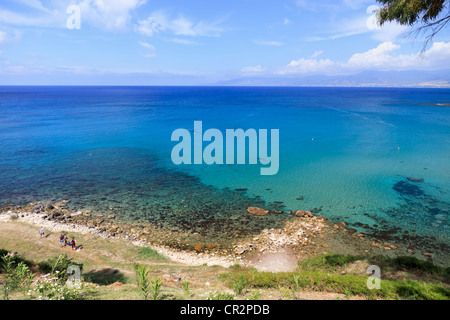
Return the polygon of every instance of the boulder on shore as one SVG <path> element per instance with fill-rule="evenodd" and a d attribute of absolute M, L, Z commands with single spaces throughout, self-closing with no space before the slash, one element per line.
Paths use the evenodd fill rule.
<path fill-rule="evenodd" d="M 269 210 L 264 209 L 256 207 L 250 207 L 246 210 L 253 215 L 260 216 L 264 216 L 269 214 Z"/>
<path fill-rule="evenodd" d="M 300 210 L 296 210 L 298 211 L 294 211 L 294 215 L 297 217 L 314 217 L 314 216 L 310 211 Z"/>
<path fill-rule="evenodd" d="M 19 217 L 17 213 L 11 213 L 9 219 L 12 220 L 17 220 Z"/>

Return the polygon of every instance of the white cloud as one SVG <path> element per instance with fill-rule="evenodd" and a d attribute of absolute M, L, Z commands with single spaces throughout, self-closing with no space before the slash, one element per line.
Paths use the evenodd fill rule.
<path fill-rule="evenodd" d="M 8 33 L 4 31 L 0 31 L 0 44 L 4 44 L 6 43 L 20 40 L 21 36 L 21 32 L 16 30 L 11 34 Z"/>
<path fill-rule="evenodd" d="M 166 30 L 169 23 L 166 17 L 162 12 L 158 11 L 152 13 L 152 15 L 145 20 L 140 20 L 135 28 L 135 30 L 139 33 L 147 36 L 152 37 L 153 35 Z"/>
<path fill-rule="evenodd" d="M 448 67 L 448 63 L 450 60 L 450 42 L 435 42 L 429 50 L 425 52 L 423 56 L 426 63 L 431 67 L 438 69 L 438 68 L 442 69 L 444 67 Z"/>
<path fill-rule="evenodd" d="M 317 57 L 309 58 L 303 58 L 291 61 L 289 64 L 277 72 L 277 74 L 284 75 L 312 75 L 316 74 L 325 75 L 329 75 L 350 74 L 368 70 L 386 71 L 413 70 L 438 70 L 447 65 L 450 58 L 450 42 L 437 42 L 433 44 L 431 48 L 422 55 L 420 53 L 404 54 L 395 54 L 401 49 L 400 45 L 389 42 L 384 42 L 375 48 L 361 53 L 355 53 L 346 61 L 335 61 L 328 59 L 317 59 Z"/>
<path fill-rule="evenodd" d="M 250 66 L 244 67 L 241 71 L 242 73 L 249 74 L 255 74 L 260 73 L 265 71 L 265 68 L 260 65 L 256 66 Z"/>
<path fill-rule="evenodd" d="M 381 44 L 376 48 L 367 51 L 363 53 L 356 53 L 348 60 L 347 65 L 354 68 L 365 68 L 369 66 L 373 68 L 381 68 L 391 65 L 391 61 L 395 58 L 389 53 L 400 49 L 400 45 L 393 44 L 392 42 L 386 42 Z"/>
<path fill-rule="evenodd" d="M 282 46 L 283 44 L 283 43 L 276 41 L 264 41 L 256 40 L 252 42 L 256 43 L 254 44 L 269 46 Z"/>
<path fill-rule="evenodd" d="M 102 27 L 109 30 L 123 30 L 130 24 L 131 18 L 131 12 L 146 3 L 146 0 L 84 0 L 79 4 L 82 14 L 82 20 L 86 19 L 92 24 Z"/>
<path fill-rule="evenodd" d="M 194 45 L 198 45 L 198 43 L 194 41 L 190 40 L 177 38 L 173 38 L 171 41 L 174 43 L 186 45 L 192 46 Z"/>
<path fill-rule="evenodd" d="M 311 59 L 314 59 L 323 54 L 325 52 L 322 50 L 318 51 L 316 51 L 311 57 Z"/>
<path fill-rule="evenodd" d="M 168 31 L 178 36 L 185 36 L 196 37 L 200 36 L 209 37 L 219 37 L 223 31 L 219 26 L 221 21 L 206 22 L 202 21 L 198 22 L 194 22 L 181 15 L 176 18 L 172 18 L 161 11 L 155 11 L 147 19 L 138 21 L 138 25 L 135 26 L 136 32 L 151 37 L 158 33 Z"/>
<path fill-rule="evenodd" d="M 145 49 L 146 49 L 145 53 L 142 56 L 145 58 L 152 58 L 156 57 L 156 50 L 154 46 L 146 42 L 140 41 L 139 40 L 139 45 Z"/>
<path fill-rule="evenodd" d="M 303 58 L 291 61 L 287 66 L 277 73 L 284 75 L 295 74 L 303 74 L 301 75 L 310 74 L 327 74 L 330 70 L 335 68 L 336 63 L 329 59 L 319 59 L 321 60 L 313 59 L 308 59 Z"/>
<path fill-rule="evenodd" d="M 438 70 L 443 68 L 443 66 L 447 66 L 450 59 L 450 42 L 437 42 L 433 44 L 431 48 L 422 55 L 420 53 L 404 54 L 393 54 L 397 51 L 401 49 L 401 46 L 389 42 L 381 44 L 376 48 L 363 53 L 354 54 L 348 61 L 344 67 L 351 69 L 365 69 L 388 70 Z"/>
<path fill-rule="evenodd" d="M 87 23 L 106 30 L 124 30 L 129 26 L 132 18 L 132 11 L 145 4 L 147 0 L 81 0 L 68 2 L 53 0 L 46 2 L 47 6 L 44 6 L 42 1 L 36 0 L 18 0 L 32 10 L 17 12 L 19 11 L 0 10 L 0 22 L 8 24 L 20 26 L 47 27 L 54 27 L 65 28 L 68 16 L 66 11 L 70 3 L 80 6 L 81 14 L 82 24 Z"/>
<path fill-rule="evenodd" d="M 375 29 L 371 30 L 371 35 L 372 39 L 377 40 L 383 42 L 391 42 L 396 40 L 396 39 L 407 31 L 408 27 L 393 22 L 389 22 L 387 23 L 386 23 L 380 28 Z"/>
<path fill-rule="evenodd" d="M 346 5 L 358 10 L 357 15 L 351 18 L 347 15 L 345 19 L 336 19 L 328 26 L 325 33 L 311 36 L 306 39 L 309 41 L 317 41 L 334 40 L 351 36 L 367 34 L 373 39 L 383 42 L 391 42 L 396 40 L 398 36 L 405 32 L 409 28 L 394 22 L 387 22 L 381 28 L 378 24 L 376 12 L 380 7 L 376 5 L 370 5 L 361 10 L 362 4 L 366 5 L 370 2 L 364 0 L 358 1 L 349 0 L 344 2 Z"/>
<path fill-rule="evenodd" d="M 317 36 L 312 36 L 307 38 L 308 41 L 319 41 L 334 40 L 357 35 L 368 34 L 370 35 L 372 39 L 382 42 L 389 42 L 394 41 L 403 33 L 407 30 L 407 27 L 391 22 L 386 23 L 381 27 L 377 26 L 372 15 L 371 17 L 361 17 L 356 19 L 339 22 L 330 29 L 333 30 L 333 33 Z"/>

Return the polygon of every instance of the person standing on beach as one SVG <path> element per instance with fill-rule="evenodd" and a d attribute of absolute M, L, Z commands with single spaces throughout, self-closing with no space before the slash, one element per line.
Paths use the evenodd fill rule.
<path fill-rule="evenodd" d="M 65 243 L 65 236 L 61 233 L 59 240 L 60 238 L 60 247 L 63 247 Z"/>
<path fill-rule="evenodd" d="M 74 237 L 72 237 L 72 239 L 70 243 L 71 246 L 73 251 L 76 249 L 76 243 Z"/>
<path fill-rule="evenodd" d="M 41 226 L 40 231 L 40 237 L 43 238 L 44 238 L 45 232 L 44 233 L 44 228 L 45 227 Z"/>

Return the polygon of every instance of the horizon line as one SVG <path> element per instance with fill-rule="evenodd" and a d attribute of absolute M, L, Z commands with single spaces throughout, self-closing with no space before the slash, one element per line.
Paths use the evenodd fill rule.
<path fill-rule="evenodd" d="M 111 85 L 105 84 L 14 84 L 10 85 L 6 84 L 0 84 L 0 87 L 180 87 L 193 88 L 197 87 L 199 88 L 203 87 L 218 88 L 224 87 L 225 88 L 259 88 L 257 87 L 266 88 L 386 88 L 409 89 L 450 89 L 450 84 L 446 84 L 441 86 L 430 86 L 422 85 L 424 86 L 415 85 L 393 86 L 377 85 L 345 86 L 323 85 L 219 85 L 215 84 L 207 85 L 179 85 L 175 84 L 171 85 L 144 85 L 112 84 Z"/>

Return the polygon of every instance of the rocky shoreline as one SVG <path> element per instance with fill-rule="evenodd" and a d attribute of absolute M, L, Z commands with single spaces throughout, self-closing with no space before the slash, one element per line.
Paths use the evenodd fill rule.
<path fill-rule="evenodd" d="M 124 239 L 138 246 L 148 246 L 174 261 L 190 265 L 200 265 L 204 264 L 228 267 L 234 264 L 250 265 L 253 257 L 257 255 L 272 254 L 288 249 L 297 260 L 320 253 L 338 252 L 342 245 L 348 246 L 350 251 L 357 250 L 359 254 L 389 254 L 395 251 L 402 254 L 419 255 L 411 249 L 403 248 L 398 244 L 386 243 L 381 241 L 366 239 L 364 234 L 358 234 L 344 222 L 333 224 L 326 218 L 322 216 L 315 216 L 309 211 L 300 210 L 291 212 L 292 218 L 286 222 L 283 228 L 261 230 L 260 234 L 249 239 L 242 239 L 230 246 L 226 246 L 216 243 L 206 243 L 199 234 L 194 234 L 170 231 L 157 224 L 134 224 L 130 222 L 120 221 L 113 215 L 96 214 L 89 210 L 85 211 L 80 211 L 68 208 L 68 199 L 57 202 L 40 202 L 32 203 L 22 206 L 7 206 L 0 209 L 0 221 L 16 220 L 42 227 L 52 232 L 74 232 L 84 234 L 89 234 L 110 239 Z M 272 213 L 267 210 L 253 207 L 249 207 L 247 211 L 256 217 Z M 432 258 L 432 252 L 423 252 L 421 257 Z M 182 240 L 189 239 L 190 244 Z"/>
<path fill-rule="evenodd" d="M 64 215 L 56 214 L 56 219 L 52 212 L 48 209 L 43 212 L 27 211 L 27 205 L 13 210 L 0 209 L 0 222 L 18 221 L 39 227 L 43 226 L 47 232 L 58 233 L 62 232 L 69 233 L 89 234 L 107 239 L 124 239 L 139 247 L 150 247 L 171 260 L 177 262 L 193 266 L 207 264 L 228 267 L 236 263 L 231 257 L 210 255 L 200 252 L 195 254 L 178 249 L 153 244 L 142 238 L 125 233 L 122 229 L 122 223 L 111 224 L 116 219 L 112 216 L 100 219 L 99 215 L 93 216 L 89 213 L 77 211 L 64 213 Z M 95 218 L 93 224 L 86 223 L 86 219 L 78 219 L 84 216 L 85 217 Z M 96 224 L 103 225 L 102 227 L 96 226 Z M 142 234 L 147 233 L 143 229 Z"/>

